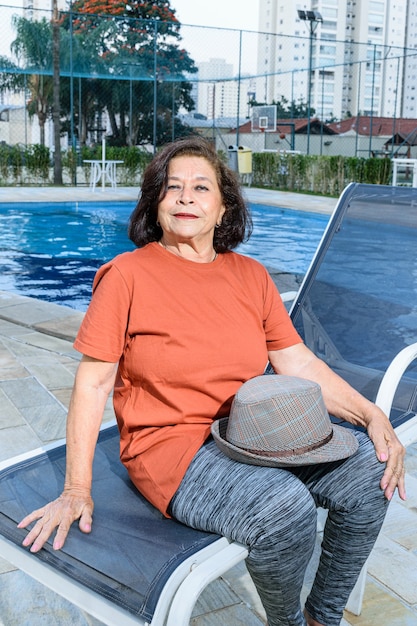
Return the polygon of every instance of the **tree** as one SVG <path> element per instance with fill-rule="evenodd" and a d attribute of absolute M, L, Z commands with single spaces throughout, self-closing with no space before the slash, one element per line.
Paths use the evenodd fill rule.
<path fill-rule="evenodd" d="M 18 92 L 24 89 L 25 82 L 24 75 L 20 73 L 17 65 L 7 57 L 0 55 L 0 94 L 9 91 L 14 92 Z"/>
<path fill-rule="evenodd" d="M 273 100 L 271 106 L 275 105 L 277 109 L 277 119 L 296 119 L 308 117 L 308 105 L 300 98 L 297 103 L 294 99 L 291 103 L 285 96 L 281 95 L 280 101 Z M 268 103 L 260 103 L 253 100 L 249 102 L 249 106 L 256 106 L 265 105 Z M 310 110 L 310 115 L 314 115 L 316 110 L 312 108 Z"/>
<path fill-rule="evenodd" d="M 87 52 L 96 69 L 97 78 L 82 84 L 84 99 L 87 100 L 87 90 L 95 89 L 94 106 L 107 110 L 112 130 L 112 140 L 114 144 L 152 143 L 155 139 L 154 128 L 156 124 L 157 143 L 164 141 L 167 123 L 179 134 L 187 131 L 175 118 L 175 112 L 181 106 L 190 111 L 194 105 L 191 95 L 191 85 L 185 76 L 197 71 L 193 61 L 181 46 L 180 25 L 168 1 L 147 2 L 114 0 L 76 0 L 73 5 L 73 20 L 74 46 L 80 58 Z M 153 110 L 157 99 L 157 111 Z M 69 28 L 69 20 L 64 27 Z M 73 70 L 78 73 L 77 65 Z"/>
<path fill-rule="evenodd" d="M 52 0 L 53 4 L 52 26 L 53 44 L 53 110 L 54 142 L 54 184 L 59 185 L 63 185 L 62 170 L 62 166 L 60 134 L 60 27 L 57 0 Z"/>
<path fill-rule="evenodd" d="M 11 49 L 19 61 L 25 62 L 25 72 L 33 71 L 28 80 L 28 86 L 31 93 L 31 98 L 28 104 L 29 115 L 37 115 L 40 129 L 40 144 L 45 145 L 45 125 L 51 106 L 53 90 L 53 83 L 51 75 L 52 44 L 51 27 L 45 17 L 38 21 L 32 21 L 20 16 L 14 16 L 12 24 L 16 31 L 16 38 L 11 45 Z"/>

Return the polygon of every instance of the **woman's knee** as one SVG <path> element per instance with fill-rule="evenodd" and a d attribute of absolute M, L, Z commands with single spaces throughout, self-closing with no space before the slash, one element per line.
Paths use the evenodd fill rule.
<path fill-rule="evenodd" d="M 302 546 L 305 542 L 314 543 L 317 525 L 317 509 L 313 498 L 303 484 L 298 481 L 289 488 L 287 483 L 287 488 L 277 480 L 274 487 L 269 486 L 263 493 L 262 498 L 245 499 L 239 514 L 241 525 L 238 521 L 234 524 L 238 533 L 241 526 L 248 532 L 247 541 L 248 545 L 261 544 L 273 546 L 279 545 L 281 549 Z"/>

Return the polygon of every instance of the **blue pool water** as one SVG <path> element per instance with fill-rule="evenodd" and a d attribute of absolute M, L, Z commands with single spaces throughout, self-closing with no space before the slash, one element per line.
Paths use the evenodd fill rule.
<path fill-rule="evenodd" d="M 135 248 L 126 233 L 128 219 L 135 203 L 89 203 L 20 203 L 0 204 L 0 289 L 69 306 L 79 310 L 85 310 L 89 302 L 93 277 L 98 267 L 118 254 Z M 328 216 L 254 204 L 251 208 L 254 225 L 254 231 L 249 241 L 239 247 L 239 252 L 257 259 L 268 267 L 286 272 L 304 274 L 328 222 Z"/>

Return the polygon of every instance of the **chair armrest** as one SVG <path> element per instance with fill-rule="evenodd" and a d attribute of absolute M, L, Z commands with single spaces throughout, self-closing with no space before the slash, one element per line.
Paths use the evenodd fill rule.
<path fill-rule="evenodd" d="M 286 302 L 294 300 L 298 292 L 296 291 L 287 291 L 289 292 L 284 292 L 280 294 L 283 302 Z"/>
<path fill-rule="evenodd" d="M 387 369 L 380 384 L 375 403 L 379 407 L 389 416 L 396 391 L 401 379 L 407 368 L 417 357 L 417 342 L 401 350 L 393 360 Z M 403 444 L 407 445 L 417 440 L 417 417 L 414 417 L 404 424 L 396 428 L 396 432 Z"/>

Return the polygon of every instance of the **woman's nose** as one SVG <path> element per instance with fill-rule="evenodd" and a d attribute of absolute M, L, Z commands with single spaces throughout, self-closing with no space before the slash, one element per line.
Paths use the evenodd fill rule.
<path fill-rule="evenodd" d="M 186 204 L 193 203 L 192 190 L 184 186 L 179 195 L 179 202 L 182 204 Z"/>

